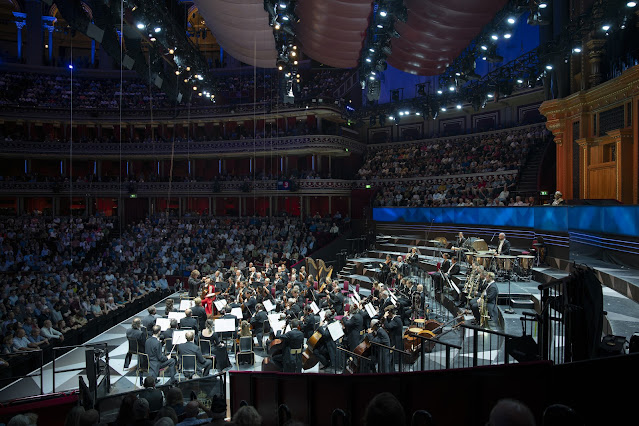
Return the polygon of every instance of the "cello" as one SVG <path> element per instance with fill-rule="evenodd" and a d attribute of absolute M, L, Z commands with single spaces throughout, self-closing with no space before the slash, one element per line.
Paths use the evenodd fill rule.
<path fill-rule="evenodd" d="M 271 332 L 272 338 L 269 344 L 268 353 L 268 357 L 265 357 L 262 362 L 262 371 L 283 371 L 283 365 L 282 361 L 283 352 L 285 345 L 284 341 L 280 338 L 275 338 L 274 332 Z M 290 318 L 287 316 L 285 325 L 283 331 L 287 328 Z"/>
<path fill-rule="evenodd" d="M 319 331 L 315 331 L 311 337 L 307 340 L 307 346 L 302 354 L 303 369 L 307 370 L 313 367 L 318 364 L 319 360 L 314 354 L 313 351 L 318 343 L 321 339 L 322 335 Z"/>

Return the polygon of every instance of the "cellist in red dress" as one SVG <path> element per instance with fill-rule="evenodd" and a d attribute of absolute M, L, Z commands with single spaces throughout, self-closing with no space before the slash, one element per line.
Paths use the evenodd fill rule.
<path fill-rule="evenodd" d="M 205 282 L 205 286 L 202 292 L 202 303 L 208 316 L 213 314 L 213 302 L 215 299 L 215 283 L 208 277 Z"/>

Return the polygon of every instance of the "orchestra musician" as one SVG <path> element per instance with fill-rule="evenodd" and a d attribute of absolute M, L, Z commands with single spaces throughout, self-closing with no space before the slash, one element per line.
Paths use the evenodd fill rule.
<path fill-rule="evenodd" d="M 392 262 L 391 257 L 390 255 L 386 255 L 385 261 L 380 264 L 381 273 L 380 271 L 380 281 L 386 284 L 389 284 L 391 277 L 391 270 Z"/>
<path fill-rule="evenodd" d="M 363 318 L 359 311 L 357 305 L 352 305 L 348 314 L 342 320 L 346 337 L 347 347 L 352 352 L 361 342 L 364 333 Z"/>
<path fill-rule="evenodd" d="M 319 370 L 325 369 L 331 366 L 336 366 L 337 354 L 337 346 L 328 329 L 329 325 L 334 322 L 333 313 L 328 311 L 323 322 L 319 326 L 318 331 L 322 336 L 314 348 L 313 352 L 317 357 L 322 365 Z"/>
<path fill-rule="evenodd" d="M 332 292 L 330 293 L 328 298 L 330 302 L 329 303 L 335 311 L 336 315 L 344 315 L 344 300 L 345 300 L 344 296 L 341 292 L 340 288 L 337 281 L 334 281 L 332 285 L 333 285 Z"/>
<path fill-rule="evenodd" d="M 313 334 L 318 326 L 320 321 L 318 316 L 313 314 L 312 309 L 310 305 L 306 305 L 303 309 L 304 313 L 302 320 L 302 330 L 305 339 L 309 339 Z"/>
<path fill-rule="evenodd" d="M 188 282 L 188 292 L 190 298 L 193 298 L 197 296 L 201 285 L 201 281 L 200 279 L 201 275 L 198 270 L 194 269 L 191 273 Z"/>
<path fill-rule="evenodd" d="M 208 313 L 202 305 L 203 303 L 200 297 L 196 297 L 193 302 L 195 303 L 191 308 L 191 312 L 193 317 L 197 318 L 198 326 L 199 331 L 204 329 Z"/>
<path fill-rule="evenodd" d="M 218 371 L 222 371 L 231 365 L 225 344 L 221 341 L 220 337 L 214 330 L 214 320 L 210 319 L 206 319 L 205 327 L 200 334 L 200 340 L 208 340 L 210 343 L 211 353 L 215 358 L 215 366 Z"/>
<path fill-rule="evenodd" d="M 385 323 L 385 328 L 389 335 L 391 344 L 389 346 L 401 349 L 403 348 L 403 323 L 394 306 L 387 306 L 384 313 Z M 393 355 L 393 365 L 401 363 L 400 353 L 394 350 Z"/>
<path fill-rule="evenodd" d="M 418 267 L 419 255 L 421 254 L 417 247 L 412 247 L 407 255 L 405 260 L 407 265 L 409 265 L 411 270 L 409 271 L 413 274 L 415 273 Z"/>
<path fill-rule="evenodd" d="M 506 237 L 505 233 L 500 233 L 499 236 L 499 243 L 495 253 L 498 255 L 510 255 L 511 246 L 510 242 L 506 239 Z"/>
<path fill-rule="evenodd" d="M 155 324 L 152 328 L 152 336 L 147 339 L 145 343 L 145 352 L 148 356 L 148 372 L 150 376 L 159 377 L 160 370 L 163 368 L 168 368 L 166 375 L 170 378 L 168 384 L 172 384 L 175 380 L 176 370 L 175 366 L 177 360 L 168 358 L 162 351 L 162 344 L 160 340 L 161 332 L 161 327 Z"/>
<path fill-rule="evenodd" d="M 403 275 L 404 273 L 405 268 L 406 264 L 404 262 L 404 258 L 400 255 L 401 256 L 397 256 L 397 260 L 394 266 L 395 266 L 397 273 L 397 280 L 401 281 L 400 274 Z"/>
<path fill-rule="evenodd" d="M 182 358 L 185 355 L 195 355 L 196 357 L 197 366 L 201 372 L 201 376 L 208 376 L 210 370 L 212 366 L 212 361 L 203 357 L 200 347 L 194 343 L 195 332 L 190 330 L 185 333 L 186 342 L 178 345 L 178 349 L 179 365 L 183 365 Z"/>
<path fill-rule="evenodd" d="M 302 351 L 304 343 L 304 334 L 299 330 L 300 326 L 300 321 L 294 318 L 291 322 L 291 330 L 284 334 L 281 338 L 283 345 L 283 354 L 282 358 L 283 364 L 283 372 L 289 372 L 300 373 L 302 369 Z"/>
<path fill-rule="evenodd" d="M 262 346 L 263 342 L 263 329 L 264 323 L 268 321 L 268 316 L 266 312 L 262 303 L 258 303 L 255 308 L 255 312 L 250 320 L 250 324 L 252 325 L 254 334 L 255 334 L 258 340 L 259 345 Z"/>
<path fill-rule="evenodd" d="M 475 298 L 470 301 L 470 305 L 474 318 L 472 322 L 473 325 L 478 325 L 481 323 L 479 301 L 482 296 L 485 302 L 489 308 L 497 304 L 496 303 L 499 293 L 495 279 L 495 274 L 492 272 L 484 273 L 483 274 L 486 280 L 486 283 L 482 291 L 480 296 Z M 489 313 L 490 309 L 488 309 Z"/>
<path fill-rule="evenodd" d="M 376 371 L 382 373 L 392 372 L 391 365 L 390 349 L 376 345 L 372 345 L 371 350 L 371 360 L 376 367 Z M 374 318 L 371 322 L 371 326 L 367 331 L 366 337 L 369 341 L 381 344 L 387 346 L 391 347 L 391 340 L 387 332 L 381 325 L 380 320 Z"/>
<path fill-rule="evenodd" d="M 436 274 L 432 277 L 437 291 L 442 291 L 443 285 L 444 282 L 451 279 L 455 275 L 459 274 L 460 268 L 457 263 L 457 259 L 455 258 L 450 259 L 448 252 L 443 254 L 444 261 L 440 267 L 440 274 Z"/>

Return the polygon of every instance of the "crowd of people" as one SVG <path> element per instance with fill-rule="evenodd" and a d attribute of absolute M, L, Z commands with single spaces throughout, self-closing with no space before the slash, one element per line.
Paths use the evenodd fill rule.
<path fill-rule="evenodd" d="M 8 219 L 1 225 L 0 239 L 2 250 L 0 254 L 2 274 L 0 278 L 0 321 L 2 325 L 1 354 L 6 355 L 39 349 L 63 340 L 66 333 L 84 327 L 88 323 L 152 292 L 168 292 L 167 275 L 187 276 L 196 268 L 207 274 L 223 266 L 245 268 L 249 262 L 293 264 L 337 236 L 335 229 L 342 218 L 309 217 L 304 221 L 293 218 L 236 219 L 226 218 L 178 218 L 155 217 L 127 226 L 117 238 L 107 239 L 114 222 L 102 217 L 45 220 L 39 215 Z M 1 364 L 7 367 L 8 357 Z"/>
<path fill-rule="evenodd" d="M 409 145 L 402 147 L 390 146 L 380 149 L 369 149 L 365 161 L 358 173 L 361 179 L 371 180 L 411 178 L 418 176 L 438 176 L 519 170 L 532 147 L 541 143 L 549 135 L 548 131 L 537 126 L 524 129 L 516 129 L 509 132 L 503 132 L 461 137 Z"/>
<path fill-rule="evenodd" d="M 420 145 L 411 145 L 400 148 L 387 148 L 369 151 L 364 164 L 359 171 L 360 179 L 375 182 L 379 191 L 374 200 L 374 206 L 439 207 L 464 206 L 523 206 L 536 204 L 534 198 L 523 199 L 511 193 L 515 190 L 519 173 L 531 151 L 542 147 L 550 134 L 537 126 L 512 131 L 431 142 Z M 413 180 L 423 176 L 423 180 Z"/>
<path fill-rule="evenodd" d="M 152 104 L 154 108 L 168 108 L 176 106 L 165 95 L 153 85 L 146 84 L 141 78 L 128 76 L 120 82 L 120 78 L 89 78 L 71 73 L 59 74 L 46 74 L 30 72 L 7 72 L 0 73 L 0 105 L 19 105 L 23 107 L 66 108 L 70 107 L 91 110 L 116 109 L 121 107 L 127 109 L 149 108 Z M 270 73 L 256 73 L 256 79 L 252 74 L 219 74 L 214 77 L 213 87 L 216 105 L 237 104 L 250 104 L 256 101 L 261 103 L 276 101 L 280 94 L 278 76 Z M 319 97 L 331 97 L 334 89 L 344 75 L 344 70 L 304 70 L 301 86 L 300 100 L 308 100 Z M 195 106 L 207 106 L 214 105 L 208 97 L 195 95 L 190 102 Z"/>

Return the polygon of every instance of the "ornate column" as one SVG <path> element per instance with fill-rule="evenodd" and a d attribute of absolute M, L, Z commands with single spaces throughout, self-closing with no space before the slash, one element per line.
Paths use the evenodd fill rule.
<path fill-rule="evenodd" d="M 42 16 L 42 2 L 39 0 L 26 0 L 25 5 L 26 19 L 29 31 L 29 36 L 28 41 L 25 47 L 25 55 L 26 63 L 30 65 L 42 65 L 44 44 L 43 39 Z"/>
<path fill-rule="evenodd" d="M 53 47 L 53 33 L 55 29 L 54 23 L 58 20 L 54 17 L 50 16 L 43 16 L 42 18 L 43 24 L 43 28 L 48 31 L 48 44 L 47 42 L 48 50 L 48 59 L 50 65 L 52 63 Z"/>
<path fill-rule="evenodd" d="M 21 12 L 13 12 L 13 14 L 16 19 L 15 23 L 17 28 L 17 56 L 20 61 L 23 57 L 22 46 L 22 30 L 26 25 L 26 14 Z"/>
<path fill-rule="evenodd" d="M 589 87 L 591 88 L 601 83 L 602 79 L 600 65 L 602 57 L 605 51 L 603 47 L 606 41 L 602 39 L 593 39 L 588 41 L 586 45 L 588 49 L 588 57 L 590 65 L 590 72 L 588 79 Z"/>

